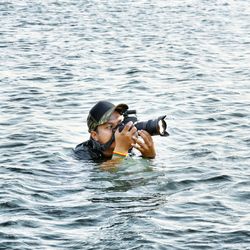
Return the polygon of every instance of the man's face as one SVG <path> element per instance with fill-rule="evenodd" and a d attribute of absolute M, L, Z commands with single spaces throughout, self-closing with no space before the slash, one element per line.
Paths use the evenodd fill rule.
<path fill-rule="evenodd" d="M 98 126 L 96 131 L 92 131 L 92 137 L 97 141 L 102 144 L 104 144 L 108 142 L 111 138 L 113 133 L 113 129 L 117 127 L 117 126 L 123 119 L 123 115 L 116 111 L 114 111 L 111 116 L 108 122 Z M 115 146 L 115 142 L 113 142 L 110 148 L 113 150 Z"/>

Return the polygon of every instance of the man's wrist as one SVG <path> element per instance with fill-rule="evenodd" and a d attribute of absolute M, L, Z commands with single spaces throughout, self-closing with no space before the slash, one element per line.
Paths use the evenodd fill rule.
<path fill-rule="evenodd" d="M 113 155 L 117 155 L 125 157 L 127 157 L 128 153 L 124 153 L 117 151 L 113 151 Z"/>
<path fill-rule="evenodd" d="M 128 149 L 127 149 L 123 147 L 116 146 L 113 151 L 114 152 L 119 152 L 123 154 L 128 154 Z"/>
<path fill-rule="evenodd" d="M 128 155 L 128 150 L 126 150 L 122 148 L 116 147 L 113 152 L 112 157 L 113 158 L 126 158 Z"/>

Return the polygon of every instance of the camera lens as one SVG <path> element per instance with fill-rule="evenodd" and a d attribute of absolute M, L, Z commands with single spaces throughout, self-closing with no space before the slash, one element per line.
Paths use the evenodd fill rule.
<path fill-rule="evenodd" d="M 144 122 L 139 122 L 135 124 L 136 128 L 139 130 L 145 130 L 152 136 L 156 135 L 167 136 L 169 135 L 166 130 L 167 126 L 167 125 L 164 119 L 165 119 L 166 116 L 162 116 L 157 119 L 153 120 L 149 120 Z"/>

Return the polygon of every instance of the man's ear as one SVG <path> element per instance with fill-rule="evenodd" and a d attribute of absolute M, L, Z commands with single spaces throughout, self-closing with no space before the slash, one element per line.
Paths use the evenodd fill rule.
<path fill-rule="evenodd" d="M 91 131 L 90 134 L 91 138 L 95 140 L 96 141 L 98 141 L 98 135 L 96 131 Z"/>

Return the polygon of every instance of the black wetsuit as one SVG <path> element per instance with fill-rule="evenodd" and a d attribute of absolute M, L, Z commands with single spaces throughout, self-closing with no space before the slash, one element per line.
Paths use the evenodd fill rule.
<path fill-rule="evenodd" d="M 100 149 L 93 139 L 90 139 L 77 145 L 75 149 L 74 148 L 74 153 L 77 159 L 84 160 L 98 160 L 96 161 L 103 160 L 107 160 L 107 158 L 105 157 Z"/>

